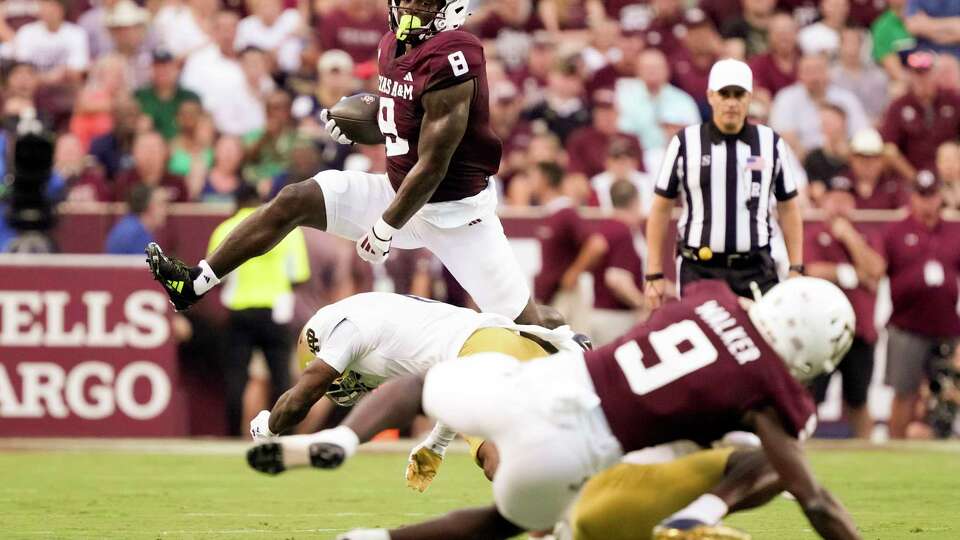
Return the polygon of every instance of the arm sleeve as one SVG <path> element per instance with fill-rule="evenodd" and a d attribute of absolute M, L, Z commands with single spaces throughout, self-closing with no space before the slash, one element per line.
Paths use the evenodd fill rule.
<path fill-rule="evenodd" d="M 683 146 L 680 137 L 683 132 L 681 130 L 681 134 L 675 135 L 671 140 L 666 150 L 655 184 L 655 192 L 660 195 L 670 199 L 674 199 L 678 196 L 680 180 L 684 173 L 684 157 Z"/>
<path fill-rule="evenodd" d="M 467 81 L 476 77 L 485 69 L 484 56 L 482 45 L 476 37 L 465 33 L 458 33 L 455 38 L 440 46 L 433 52 L 429 60 L 429 77 L 424 89 L 433 90 L 450 87 Z"/>
<path fill-rule="evenodd" d="M 774 172 L 774 193 L 776 200 L 782 202 L 791 199 L 797 195 L 798 175 L 796 160 L 793 156 L 791 151 L 785 142 L 782 137 L 778 137 L 775 147 Z"/>
<path fill-rule="evenodd" d="M 870 33 L 872 40 L 872 57 L 877 64 L 881 63 L 886 56 L 892 52 L 893 44 L 889 37 L 888 33 L 875 21 L 870 28 Z"/>
<path fill-rule="evenodd" d="M 344 317 L 330 332 L 324 341 L 316 356 L 342 374 L 362 354 L 362 336 L 357 325 Z"/>

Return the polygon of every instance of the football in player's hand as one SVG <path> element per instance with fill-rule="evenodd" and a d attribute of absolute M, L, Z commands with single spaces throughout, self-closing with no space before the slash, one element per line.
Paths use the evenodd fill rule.
<path fill-rule="evenodd" d="M 379 99 L 376 95 L 368 93 L 359 93 L 340 100 L 329 109 L 328 118 L 333 119 L 344 135 L 354 142 L 360 144 L 380 144 L 385 141 L 378 125 L 377 117 L 379 106 Z"/>

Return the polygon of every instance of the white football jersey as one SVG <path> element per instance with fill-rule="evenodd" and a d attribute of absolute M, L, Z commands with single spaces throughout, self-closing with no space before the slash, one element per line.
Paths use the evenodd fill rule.
<path fill-rule="evenodd" d="M 387 379 L 401 375 L 422 374 L 439 362 L 456 357 L 471 334 L 479 328 L 500 327 L 526 331 L 560 347 L 576 347 L 570 330 L 566 326 L 551 331 L 540 327 L 517 325 L 502 315 L 483 313 L 413 296 L 379 292 L 370 292 L 355 295 L 320 309 L 306 324 L 301 336 L 311 353 L 341 373 L 352 371 L 358 374 L 366 385 L 375 386 Z"/>

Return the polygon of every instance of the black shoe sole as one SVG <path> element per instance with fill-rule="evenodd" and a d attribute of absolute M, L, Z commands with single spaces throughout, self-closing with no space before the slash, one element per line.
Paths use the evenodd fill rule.
<path fill-rule="evenodd" d="M 339 467 L 344 461 L 346 456 L 343 448 L 337 445 L 329 443 L 313 443 L 309 448 L 310 461 L 312 466 L 316 468 L 327 469 L 333 469 Z"/>
<path fill-rule="evenodd" d="M 146 261 L 155 280 L 160 280 L 159 269 L 160 260 L 163 255 L 162 251 L 156 243 L 150 242 L 144 250 L 147 257 Z"/>
<path fill-rule="evenodd" d="M 257 445 L 251 448 L 247 452 L 247 461 L 250 467 L 265 474 L 275 475 L 284 471 L 285 467 L 283 463 L 282 450 L 281 444 L 277 442 L 270 442 Z"/>

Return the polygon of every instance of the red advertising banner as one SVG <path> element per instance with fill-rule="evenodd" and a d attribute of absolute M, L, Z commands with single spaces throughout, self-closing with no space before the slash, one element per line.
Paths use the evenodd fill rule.
<path fill-rule="evenodd" d="M 91 255 L 1 255 L 0 260 L 0 423 L 3 436 L 178 436 L 187 435 L 186 409 L 179 383 L 176 350 L 171 333 L 169 304 L 165 295 L 144 270 L 143 257 Z"/>

